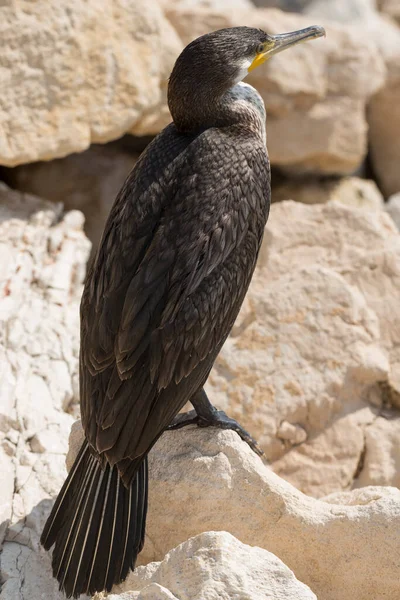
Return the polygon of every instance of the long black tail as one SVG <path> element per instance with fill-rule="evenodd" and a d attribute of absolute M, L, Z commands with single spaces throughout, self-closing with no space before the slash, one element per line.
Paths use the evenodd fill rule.
<path fill-rule="evenodd" d="M 81 593 L 93 594 L 97 591 L 110 591 L 113 585 L 125 580 L 130 568 L 134 569 L 137 556 L 143 547 L 144 542 L 148 487 L 147 458 L 141 463 L 129 489 L 124 486 L 119 476 L 117 468 L 108 465 L 103 470 L 98 460 L 91 454 L 85 441 L 58 496 L 42 533 L 41 542 L 46 550 L 55 544 L 52 561 L 53 573 L 67 597 L 78 597 Z"/>

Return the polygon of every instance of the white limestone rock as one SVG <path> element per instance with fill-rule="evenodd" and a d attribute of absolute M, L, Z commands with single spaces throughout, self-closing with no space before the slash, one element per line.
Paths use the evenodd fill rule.
<path fill-rule="evenodd" d="M 396 0 L 378 0 L 378 7 L 381 12 L 393 18 L 400 24 L 400 3 Z"/>
<path fill-rule="evenodd" d="M 397 194 L 395 194 L 389 198 L 387 203 L 385 204 L 385 208 L 386 212 L 390 215 L 400 232 L 400 192 Z"/>
<path fill-rule="evenodd" d="M 85 214 L 85 231 L 92 244 L 92 253 L 96 250 L 102 234 L 107 217 L 117 194 L 122 186 L 127 176 L 137 160 L 139 153 L 131 150 L 128 142 L 121 141 L 103 145 L 94 145 L 84 152 L 48 162 L 39 162 L 20 166 L 8 171 L 7 176 L 8 181 L 11 186 L 23 192 L 28 192 L 54 202 L 62 202 L 65 210 L 73 210 L 78 209 Z"/>
<path fill-rule="evenodd" d="M 400 192 L 400 172 L 399 167 L 400 157 L 400 28 L 388 19 L 378 18 L 368 26 L 368 34 L 375 42 L 379 52 L 384 59 L 387 72 L 385 84 L 371 99 L 368 109 L 368 116 L 371 160 L 374 170 L 386 197 Z"/>
<path fill-rule="evenodd" d="M 369 487 L 342 494 L 335 502 L 316 500 L 303 494 L 271 471 L 234 432 L 210 429 L 191 427 L 164 433 L 149 455 L 149 505 L 146 542 L 140 557 L 141 564 L 163 559 L 168 550 L 206 531 L 227 531 L 243 543 L 270 551 L 293 571 L 297 579 L 309 586 L 320 600 L 364 600 L 368 598 L 397 598 L 400 592 L 398 573 L 398 555 L 400 551 L 400 490 L 389 487 Z M 167 580 L 168 564 L 186 548 L 184 544 L 166 558 L 159 567 L 152 565 L 137 571 L 140 578 L 145 573 L 179 598 L 189 598 L 182 594 L 176 571 Z M 137 580 L 134 572 L 118 590 L 137 590 Z M 71 448 L 77 449 L 83 432 L 75 426 Z"/>
<path fill-rule="evenodd" d="M 386 413 L 383 410 L 381 416 L 379 416 L 369 425 L 367 425 L 364 431 L 365 441 L 365 452 L 363 458 L 362 468 L 358 477 L 355 483 L 355 487 L 362 487 L 370 485 L 391 485 L 400 488 L 400 447 L 399 443 L 400 435 L 400 417 L 396 414 Z"/>
<path fill-rule="evenodd" d="M 68 412 L 77 402 L 72 383 L 78 372 L 78 308 L 90 245 L 82 231 L 83 219 L 78 211 L 62 216 L 61 207 L 28 195 L 14 192 L 0 184 L 0 290 L 0 365 L 1 375 L 0 398 L 0 514 L 2 524 L 0 542 L 4 541 L 1 560 L 2 600 L 35 600 L 41 598 L 62 598 L 50 576 L 50 557 L 39 549 L 39 538 L 49 507 L 49 499 L 59 491 L 65 477 L 64 457 L 67 450 L 68 433 L 74 418 Z"/>
<path fill-rule="evenodd" d="M 360 23 L 367 24 L 376 17 L 376 0 L 333 0 L 311 0 L 305 7 L 302 13 L 310 17 L 319 18 L 323 18 L 345 24 L 356 24 Z"/>
<path fill-rule="evenodd" d="M 316 600 L 315 594 L 305 585 L 297 580 L 292 571 L 271 553 L 263 549 L 244 544 L 226 531 L 202 533 L 192 538 L 170 551 L 161 562 L 151 563 L 145 567 L 139 567 L 134 573 L 130 574 L 123 584 L 115 587 L 109 600 L 145 599 L 197 600 L 229 600 L 235 598 L 245 600 Z"/>
<path fill-rule="evenodd" d="M 0 8 L 0 34 L 3 45 L 4 63 L 0 81 L 3 92 L 2 123 L 0 130 L 0 164 L 12 166 L 23 163 L 54 158 L 85 150 L 94 142 L 103 143 L 127 133 L 145 135 L 158 133 L 170 120 L 166 100 L 167 80 L 174 63 L 183 46 L 197 36 L 218 28 L 247 24 L 275 33 L 296 29 L 309 25 L 311 17 L 291 14 L 272 9 L 256 9 L 246 0 L 219 0 L 158 2 L 134 1 L 89 0 L 83 9 L 79 0 L 51 0 L 44 11 L 39 3 L 31 3 L 25 12 L 8 3 Z M 260 90 L 268 109 L 268 140 L 272 163 L 297 172 L 352 174 L 365 156 L 367 147 L 367 129 L 365 111 L 369 98 L 385 84 L 386 70 L 381 54 L 365 32 L 324 21 L 328 34 L 326 40 L 317 40 L 282 53 L 249 76 L 248 81 Z"/>
<path fill-rule="evenodd" d="M 384 199 L 375 182 L 357 177 L 346 177 L 339 179 L 327 179 L 319 180 L 315 178 L 293 179 L 274 187 L 272 193 L 272 200 L 276 202 L 290 199 L 307 204 L 321 204 L 333 201 L 367 210 L 382 210 L 384 207 Z"/>
<path fill-rule="evenodd" d="M 12 166 L 37 160 L 46 160 L 87 149 L 92 142 L 105 142 L 119 137 L 127 131 L 140 135 L 157 133 L 170 119 L 166 104 L 166 83 L 174 61 L 182 48 L 181 42 L 156 2 L 112 0 L 89 0 L 83 3 L 78 0 L 50 0 L 44 4 L 40 2 L 25 3 L 23 7 L 13 2 L 2 2 L 0 8 L 0 38 L 2 42 L 2 69 L 0 75 L 2 102 L 0 110 L 0 164 Z"/>
<path fill-rule="evenodd" d="M 310 17 L 321 19 L 326 19 L 343 23 L 352 23 L 360 21 L 367 21 L 375 16 L 376 6 L 376 0 L 254 0 L 255 5 L 261 7 L 270 7 L 292 12 L 299 12 Z M 385 0 L 388 2 L 397 2 L 397 0 Z"/>

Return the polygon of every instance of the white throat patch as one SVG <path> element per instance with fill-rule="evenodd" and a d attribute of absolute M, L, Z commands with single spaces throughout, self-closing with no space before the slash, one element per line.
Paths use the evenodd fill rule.
<path fill-rule="evenodd" d="M 252 63 L 253 61 L 250 59 L 244 59 L 240 66 L 239 71 L 238 69 L 238 74 L 234 82 L 234 84 L 236 84 L 242 81 L 248 74 L 248 69 Z"/>

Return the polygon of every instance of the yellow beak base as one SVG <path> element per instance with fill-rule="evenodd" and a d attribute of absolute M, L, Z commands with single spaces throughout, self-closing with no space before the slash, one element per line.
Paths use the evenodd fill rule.
<path fill-rule="evenodd" d="M 256 68 L 264 63 L 267 59 L 267 55 L 264 53 L 259 53 L 261 54 L 257 54 L 250 66 L 248 68 L 248 72 L 250 72 Z"/>

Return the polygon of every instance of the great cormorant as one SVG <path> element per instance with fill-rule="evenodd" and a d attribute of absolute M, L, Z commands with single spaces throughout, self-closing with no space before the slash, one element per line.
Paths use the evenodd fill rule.
<path fill-rule="evenodd" d="M 241 81 L 252 70 L 275 53 L 303 41 L 324 35 L 323 28 L 315 27 L 273 37 L 259 29 L 238 27 L 211 32 L 188 44 L 177 60 L 169 80 L 168 101 L 173 121 L 149 144 L 120 190 L 107 221 L 99 249 L 88 274 L 81 303 L 80 394 L 82 424 L 86 438 L 44 528 L 41 541 L 47 550 L 55 543 L 52 563 L 54 575 L 68 597 L 107 589 L 125 579 L 143 546 L 147 505 L 147 454 L 162 433 L 171 425 L 178 428 L 189 422 L 233 428 L 257 450 L 256 444 L 237 423 L 212 407 L 203 388 L 214 362 L 235 321 L 252 276 L 269 211 L 270 199 L 270 167 L 266 147 L 264 103 L 257 91 Z M 192 415 L 176 416 L 189 399 L 195 409 Z"/>

